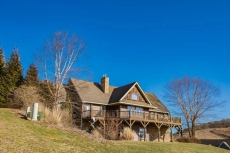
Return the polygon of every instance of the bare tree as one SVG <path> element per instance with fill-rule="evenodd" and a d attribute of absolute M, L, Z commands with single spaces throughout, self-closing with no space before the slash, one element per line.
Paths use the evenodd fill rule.
<path fill-rule="evenodd" d="M 177 113 L 183 115 L 185 119 L 190 138 L 195 137 L 196 125 L 198 119 L 207 118 L 205 117 L 210 117 L 208 113 L 215 108 L 219 106 L 223 103 L 217 100 L 220 94 L 220 92 L 219 88 L 210 82 L 199 78 L 182 77 L 184 78 L 175 79 L 171 80 L 167 85 L 165 89 L 165 97 L 167 101 L 173 105 L 173 107 L 177 108 Z"/>
<path fill-rule="evenodd" d="M 63 85 L 68 78 L 71 73 L 76 73 L 74 74 L 80 73 L 81 69 L 79 64 L 86 47 L 85 46 L 82 40 L 80 39 L 75 35 L 70 35 L 69 36 L 67 32 L 56 32 L 45 44 L 42 52 L 38 54 L 38 58 L 41 69 L 42 68 L 44 76 L 45 81 L 43 82 L 47 82 L 46 85 L 51 95 L 54 102 L 54 106 L 58 106 L 57 105 L 60 100 L 61 99 L 65 98 L 65 94 L 63 95 L 64 86 Z M 54 82 L 52 83 L 49 82 Z"/>

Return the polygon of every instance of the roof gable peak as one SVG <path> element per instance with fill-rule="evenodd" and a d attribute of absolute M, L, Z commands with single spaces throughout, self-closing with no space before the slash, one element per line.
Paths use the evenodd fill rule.
<path fill-rule="evenodd" d="M 137 88 L 139 91 L 141 95 L 144 99 L 145 101 L 151 105 L 153 105 L 151 103 L 143 91 L 138 83 L 139 82 L 134 82 L 134 83 L 129 89 L 121 98 L 119 101 L 122 101 L 129 93 L 134 87 L 138 87 Z"/>

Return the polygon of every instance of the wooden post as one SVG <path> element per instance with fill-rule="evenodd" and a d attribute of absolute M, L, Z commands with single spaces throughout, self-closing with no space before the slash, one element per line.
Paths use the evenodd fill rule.
<path fill-rule="evenodd" d="M 144 127 L 144 141 L 146 141 L 146 127 Z"/>
<path fill-rule="evenodd" d="M 90 104 L 90 117 L 92 117 L 92 104 Z"/>
<path fill-rule="evenodd" d="M 116 117 L 118 118 L 119 117 L 118 114 L 118 110 L 116 110 Z"/>
<path fill-rule="evenodd" d="M 129 118 L 131 118 L 131 109 L 129 112 Z"/>
<path fill-rule="evenodd" d="M 178 137 L 180 138 L 181 129 L 182 128 L 178 127 Z"/>
<path fill-rule="evenodd" d="M 158 127 L 158 142 L 160 142 L 160 127 Z"/>
<path fill-rule="evenodd" d="M 105 118 L 104 120 L 104 139 L 105 137 Z"/>
<path fill-rule="evenodd" d="M 170 136 L 171 142 L 173 142 L 172 135 L 173 137 L 172 131 L 172 127 L 170 127 Z"/>

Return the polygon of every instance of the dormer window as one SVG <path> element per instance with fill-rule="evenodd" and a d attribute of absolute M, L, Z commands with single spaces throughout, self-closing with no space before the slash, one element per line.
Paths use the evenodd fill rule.
<path fill-rule="evenodd" d="M 134 100 L 138 100 L 139 99 L 139 95 L 135 93 L 132 93 L 131 99 Z"/>

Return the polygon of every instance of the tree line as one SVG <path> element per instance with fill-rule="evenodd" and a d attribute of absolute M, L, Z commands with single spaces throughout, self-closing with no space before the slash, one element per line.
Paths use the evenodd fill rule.
<path fill-rule="evenodd" d="M 1 47 L 0 50 L 0 107 L 3 108 L 22 108 L 27 106 L 25 105 L 28 105 L 33 102 L 41 102 L 41 101 L 46 105 L 50 107 L 51 107 L 50 102 L 51 97 L 47 91 L 46 93 L 44 82 L 40 81 L 39 80 L 38 75 L 38 71 L 35 65 L 33 64 L 30 65 L 29 68 L 26 73 L 25 77 L 23 77 L 23 69 L 21 64 L 19 50 L 15 47 L 12 52 L 8 60 L 7 61 L 5 60 L 4 51 Z"/>
<path fill-rule="evenodd" d="M 86 48 L 84 44 L 82 39 L 78 37 L 74 34 L 69 35 L 68 32 L 64 32 L 56 32 L 44 43 L 43 48 L 36 56 L 37 65 L 33 64 L 30 65 L 26 73 L 25 77 L 23 77 L 23 70 L 20 59 L 19 50 L 15 47 L 12 52 L 8 60 L 5 60 L 4 51 L 1 47 L 0 50 L 0 107 L 5 108 L 24 108 L 31 105 L 33 102 L 37 102 L 41 103 L 46 107 L 53 109 L 53 108 L 57 108 L 60 102 L 66 102 L 66 99 L 68 99 L 65 89 L 65 85 L 67 80 L 70 76 L 74 76 L 79 74 L 82 70 L 79 64 L 81 62 L 82 56 Z M 38 69 L 41 74 L 45 74 L 43 75 L 44 80 L 39 80 Z"/>

